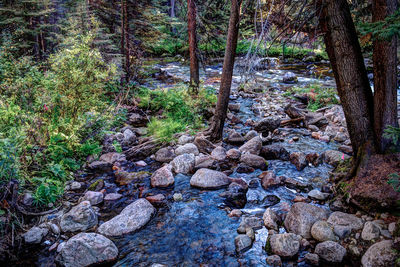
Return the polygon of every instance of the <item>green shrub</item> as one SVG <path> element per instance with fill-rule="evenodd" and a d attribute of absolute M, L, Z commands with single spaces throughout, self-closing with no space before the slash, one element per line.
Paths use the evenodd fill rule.
<path fill-rule="evenodd" d="M 307 108 L 312 111 L 315 111 L 328 105 L 334 104 L 338 104 L 339 102 L 336 96 L 337 92 L 334 88 L 325 88 L 318 84 L 312 84 L 306 87 L 293 87 L 287 91 L 282 95 L 289 96 L 295 94 L 303 95 L 307 95 L 308 99 L 308 104 Z"/>
<path fill-rule="evenodd" d="M 178 85 L 177 87 L 164 90 L 150 90 L 147 88 L 142 87 L 137 89 L 136 96 L 139 103 L 139 107 L 148 109 L 156 113 L 162 112 L 162 118 L 153 118 L 148 125 L 149 133 L 161 141 L 168 142 L 172 140 L 174 134 L 182 131 L 189 130 L 189 131 L 198 129 L 202 127 L 202 115 L 206 110 L 214 105 L 216 101 L 216 96 L 213 91 L 207 88 L 200 89 L 198 95 L 193 97 L 188 92 L 186 86 Z"/>

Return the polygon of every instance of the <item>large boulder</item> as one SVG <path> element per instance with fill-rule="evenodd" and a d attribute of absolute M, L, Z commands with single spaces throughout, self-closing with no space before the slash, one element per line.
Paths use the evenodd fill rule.
<path fill-rule="evenodd" d="M 247 235 L 243 234 L 241 234 L 235 237 L 235 243 L 236 251 L 237 253 L 241 253 L 244 252 L 250 248 L 251 248 L 253 242 L 251 238 Z"/>
<path fill-rule="evenodd" d="M 381 226 L 380 224 L 375 222 L 376 221 L 367 221 L 364 226 L 361 234 L 361 238 L 364 240 L 369 241 L 379 238 L 381 230 Z"/>
<path fill-rule="evenodd" d="M 291 208 L 284 221 L 284 225 L 288 232 L 291 232 L 302 236 L 305 238 L 311 238 L 311 228 L 313 224 L 317 221 L 322 220 L 326 220 L 328 216 L 327 211 L 319 207 L 309 204 L 300 202 L 294 204 Z"/>
<path fill-rule="evenodd" d="M 239 149 L 243 154 L 248 153 L 256 155 L 259 155 L 260 151 L 262 147 L 262 139 L 258 136 L 253 138 L 240 147 Z"/>
<path fill-rule="evenodd" d="M 291 233 L 286 233 L 282 234 L 273 234 L 270 238 L 269 240 L 271 249 L 273 253 L 282 257 L 290 258 L 294 256 L 299 252 L 301 236 Z"/>
<path fill-rule="evenodd" d="M 175 154 L 179 156 L 180 155 L 186 154 L 190 154 L 199 155 L 199 151 L 197 147 L 197 146 L 192 143 L 188 143 L 183 145 L 175 149 Z"/>
<path fill-rule="evenodd" d="M 244 163 L 249 166 L 257 169 L 266 170 L 268 167 L 268 162 L 262 157 L 252 154 L 242 154 L 240 160 L 243 164 Z"/>
<path fill-rule="evenodd" d="M 315 253 L 322 259 L 328 262 L 329 263 L 338 263 L 342 262 L 344 257 L 346 254 L 346 249 L 342 246 L 336 242 L 332 241 L 327 241 L 317 244 L 317 245 L 315 249 Z"/>
<path fill-rule="evenodd" d="M 395 262 L 398 256 L 394 248 L 392 240 L 386 240 L 376 243 L 370 247 L 362 257 L 361 262 L 363 267 L 384 267 L 395 266 Z"/>
<path fill-rule="evenodd" d="M 198 170 L 197 170 L 195 174 L 191 177 L 190 182 L 191 186 L 203 189 L 217 189 L 228 186 L 230 182 L 228 176 L 222 172 L 212 170 L 203 168 Z"/>
<path fill-rule="evenodd" d="M 356 230 L 361 230 L 363 226 L 363 223 L 361 219 L 352 214 L 345 213 L 338 211 L 331 213 L 327 222 L 334 226 L 334 230 L 335 234 L 342 238 L 350 234 L 352 230 L 358 231 Z"/>
<path fill-rule="evenodd" d="M 218 161 L 224 161 L 227 157 L 226 151 L 225 148 L 224 148 L 220 146 L 217 147 L 213 150 L 211 154 L 212 158 L 213 158 Z"/>
<path fill-rule="evenodd" d="M 269 118 L 265 118 L 258 122 L 257 123 L 255 126 L 255 130 L 258 132 L 262 133 L 266 136 L 267 136 L 269 132 L 273 132 L 275 129 L 279 128 L 281 122 L 281 118 L 279 117 L 267 117 Z"/>
<path fill-rule="evenodd" d="M 79 204 L 71 209 L 68 213 L 64 214 L 61 218 L 60 225 L 62 231 L 67 232 L 84 231 L 93 227 L 97 225 L 98 219 L 96 212 L 93 210 L 89 201 L 84 201 Z"/>
<path fill-rule="evenodd" d="M 151 177 L 151 186 L 154 187 L 160 187 L 162 188 L 170 186 L 174 184 L 174 177 L 172 171 L 172 167 L 171 165 L 167 165 L 155 171 Z"/>
<path fill-rule="evenodd" d="M 224 203 L 228 206 L 232 208 L 244 208 L 246 204 L 247 200 L 247 198 L 246 194 L 248 189 L 247 187 L 235 182 L 232 182 L 229 186 L 227 191 L 224 192 L 219 195 L 224 198 Z"/>
<path fill-rule="evenodd" d="M 184 155 L 177 156 L 171 163 L 172 168 L 175 173 L 177 173 L 188 174 L 193 172 L 195 165 L 195 158 L 194 154 L 182 154 Z"/>
<path fill-rule="evenodd" d="M 74 236 L 67 241 L 63 245 L 59 255 L 57 258 L 60 264 L 66 267 L 78 267 L 89 266 L 111 262 L 117 258 L 118 254 L 118 250 L 114 243 L 110 240 L 103 236 L 95 233 L 81 233 Z"/>
<path fill-rule="evenodd" d="M 98 232 L 103 235 L 108 236 L 120 236 L 138 230 L 148 223 L 155 212 L 155 208 L 151 204 L 150 202 L 143 198 L 141 198 L 132 203 L 123 209 L 120 214 L 108 221 L 104 223 L 98 228 Z"/>

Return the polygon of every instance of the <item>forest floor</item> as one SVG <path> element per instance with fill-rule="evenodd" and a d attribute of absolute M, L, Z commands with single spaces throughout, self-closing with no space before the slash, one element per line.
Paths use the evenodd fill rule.
<path fill-rule="evenodd" d="M 160 143 L 148 135 L 149 129 L 145 127 L 151 117 L 164 118 L 161 114 L 145 108 L 128 107 L 128 121 L 115 132 L 107 135 L 103 143 L 103 154 L 97 159 L 89 159 L 85 166 L 85 173 L 78 176 L 66 186 L 61 208 L 52 214 L 26 219 L 31 228 L 23 236 L 24 241 L 12 260 L 15 265 L 26 266 L 34 264 L 52 266 L 56 261 L 65 266 L 81 266 L 107 262 L 115 266 L 275 266 L 283 265 L 307 266 L 343 263 L 348 266 L 391 266 L 397 258 L 398 218 L 392 214 L 400 197 L 387 182 L 391 173 L 400 172 L 398 155 L 376 160 L 375 170 L 365 170 L 365 175 L 380 181 L 385 194 L 374 194 L 379 211 L 366 211 L 350 201 L 355 193 L 352 182 L 340 180 L 349 166 L 352 150 L 342 109 L 331 89 L 336 85 L 325 62 L 315 62 L 287 64 L 270 60 L 266 66 L 259 66 L 251 77 L 252 83 L 242 87 L 240 59 L 235 72 L 223 142 L 211 143 L 199 131 L 195 135 L 190 131 L 175 134 L 169 142 Z M 176 87 L 176 82 L 185 83 L 188 79 L 188 67 L 176 62 L 154 64 L 154 77 L 144 85 L 151 89 L 157 90 Z M 221 63 L 204 67 L 202 74 L 203 85 L 216 93 L 220 81 Z M 365 186 L 363 192 L 377 192 L 376 187 Z M 34 259 L 26 256 L 35 251 Z M 118 142 L 121 150 L 115 148 Z"/>

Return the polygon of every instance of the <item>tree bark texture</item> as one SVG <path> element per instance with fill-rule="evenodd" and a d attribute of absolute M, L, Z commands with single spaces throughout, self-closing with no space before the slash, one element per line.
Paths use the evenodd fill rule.
<path fill-rule="evenodd" d="M 318 7 L 321 8 L 320 25 L 324 34 L 324 39 L 327 51 L 333 70 L 337 86 L 338 92 L 344 112 L 350 137 L 355 155 L 358 155 L 358 151 L 367 144 L 374 145 L 373 120 L 373 95 L 369 83 L 363 57 L 357 35 L 348 4 L 346 0 L 340 0 L 330 1 L 318 0 Z"/>
<path fill-rule="evenodd" d="M 373 45 L 374 93 L 374 129 L 377 140 L 377 148 L 379 152 L 384 153 L 392 141 L 381 136 L 388 125 L 398 127 L 397 114 L 397 42 L 397 38 L 393 37 L 391 40 L 375 39 Z M 392 15 L 397 10 L 397 0 L 373 0 L 373 22 L 383 21 L 388 16 Z"/>
<path fill-rule="evenodd" d="M 219 92 L 218 99 L 215 112 L 210 129 L 209 128 L 210 139 L 214 141 L 219 140 L 222 138 L 223 129 L 226 117 L 228 106 L 232 80 L 233 71 L 237 45 L 239 30 L 240 18 L 240 8 L 243 0 L 231 0 L 231 7 L 229 25 L 224 60 L 221 81 Z"/>
<path fill-rule="evenodd" d="M 125 82 L 129 82 L 131 74 L 130 73 L 130 57 L 129 36 L 129 24 L 128 15 L 127 0 L 121 0 L 121 52 L 124 58 Z"/>
<path fill-rule="evenodd" d="M 193 94 L 197 94 L 199 85 L 199 64 L 197 54 L 197 49 L 196 26 L 196 7 L 195 0 L 188 0 L 188 31 L 189 43 L 190 65 L 190 92 Z"/>

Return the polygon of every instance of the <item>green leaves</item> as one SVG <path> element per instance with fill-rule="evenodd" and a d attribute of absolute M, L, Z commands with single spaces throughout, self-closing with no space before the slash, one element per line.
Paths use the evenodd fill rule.
<path fill-rule="evenodd" d="M 400 9 L 398 9 L 393 15 L 389 16 L 383 21 L 376 22 L 372 23 L 364 23 L 360 24 L 360 32 L 364 35 L 372 34 L 373 38 L 377 39 L 390 40 L 395 36 L 400 36 Z"/>

